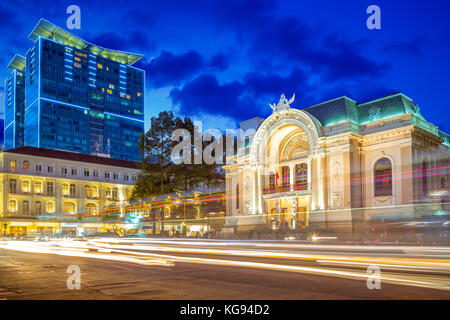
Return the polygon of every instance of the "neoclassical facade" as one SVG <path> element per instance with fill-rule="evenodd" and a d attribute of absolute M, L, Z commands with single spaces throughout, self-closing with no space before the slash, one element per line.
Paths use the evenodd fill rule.
<path fill-rule="evenodd" d="M 424 216 L 448 214 L 448 166 L 450 161 L 449 136 L 424 119 L 417 105 L 408 97 L 398 93 L 360 104 L 345 96 L 300 110 L 291 106 L 295 97 L 288 101 L 283 94 L 277 105 L 271 105 L 273 112 L 267 119 L 255 118 L 240 123 L 243 130 L 254 129 L 233 158 L 228 158 L 225 166 L 227 199 L 226 216 L 226 226 L 242 230 L 253 228 L 296 229 L 313 226 L 353 232 L 362 225 L 371 221 L 421 220 Z"/>
<path fill-rule="evenodd" d="M 96 215 L 102 211 L 111 207 L 122 207 L 126 206 L 139 171 L 136 163 L 129 161 L 109 158 L 104 156 L 96 156 L 58 150 L 30 147 L 22 147 L 9 150 L 0 153 L 0 234 L 16 234 L 23 235 L 43 232 L 52 234 L 61 232 L 66 224 L 55 221 L 55 217 L 68 216 L 78 213 L 88 213 Z M 99 225 L 90 225 L 90 229 L 103 227 Z"/>

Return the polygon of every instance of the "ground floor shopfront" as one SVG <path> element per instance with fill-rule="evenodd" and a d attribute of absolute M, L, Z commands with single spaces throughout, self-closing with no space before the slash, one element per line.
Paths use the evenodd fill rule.
<path fill-rule="evenodd" d="M 128 227 L 124 224 L 116 224 L 96 223 L 54 222 L 23 219 L 12 220 L 0 219 L 1 229 L 0 235 L 3 236 L 19 237 L 36 235 L 55 236 L 59 235 L 64 236 L 78 237 L 121 233 L 124 234 L 124 230 Z"/>

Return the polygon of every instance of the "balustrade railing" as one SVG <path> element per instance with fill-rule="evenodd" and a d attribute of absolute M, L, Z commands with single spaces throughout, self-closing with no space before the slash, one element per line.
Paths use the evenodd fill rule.
<path fill-rule="evenodd" d="M 305 182 L 298 182 L 292 185 L 290 184 L 286 184 L 275 186 L 271 186 L 263 189 L 263 195 L 278 193 L 294 191 L 305 191 L 310 189 L 309 183 Z"/>

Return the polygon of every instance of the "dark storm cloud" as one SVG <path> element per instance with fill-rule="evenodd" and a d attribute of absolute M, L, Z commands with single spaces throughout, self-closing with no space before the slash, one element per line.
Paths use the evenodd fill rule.
<path fill-rule="evenodd" d="M 278 74 L 269 73 L 253 72 L 248 73 L 244 78 L 244 82 L 247 90 L 255 96 L 267 95 L 274 96 L 278 95 L 282 92 L 288 92 L 292 93 L 299 90 L 304 91 L 300 89 L 307 86 L 307 78 L 304 72 L 298 69 L 294 69 L 292 72 L 284 77 Z"/>
<path fill-rule="evenodd" d="M 250 0 L 248 1 L 236 0 L 214 2 L 214 9 L 216 17 L 216 21 L 224 26 L 232 29 L 237 32 L 254 29 L 261 23 L 263 19 L 275 11 L 277 7 L 276 1 L 270 0 Z M 271 23 L 270 18 L 265 23 Z"/>
<path fill-rule="evenodd" d="M 173 86 L 177 86 L 181 84 L 183 80 L 187 80 L 205 68 L 206 65 L 203 56 L 196 51 L 192 50 L 191 51 L 178 55 L 176 55 L 168 51 L 162 51 L 159 56 L 153 59 L 150 63 L 141 65 L 145 68 L 147 73 L 149 86 L 156 88 L 172 85 Z"/>
<path fill-rule="evenodd" d="M 425 45 L 428 45 L 428 41 L 422 37 L 416 37 L 409 41 L 392 41 L 388 43 L 383 46 L 384 50 L 390 53 L 404 55 L 414 56 L 418 56 L 422 55 Z"/>
<path fill-rule="evenodd" d="M 216 114 L 234 117 L 241 118 L 240 112 L 246 116 L 249 116 L 248 110 L 242 106 L 240 98 L 243 92 L 243 86 L 240 82 L 236 81 L 223 84 L 219 83 L 215 75 L 209 74 L 204 74 L 192 80 L 179 89 L 174 89 L 170 92 L 170 96 L 173 102 L 180 105 L 180 110 L 182 114 L 189 115 L 200 113 L 205 113 Z"/>
<path fill-rule="evenodd" d="M 269 24 L 258 29 L 260 31 L 249 36 L 253 38 L 250 45 L 251 52 L 256 55 L 261 55 L 268 54 L 277 59 L 284 59 L 286 63 L 296 63 L 310 67 L 313 72 L 321 73 L 330 81 L 334 81 L 351 78 L 354 79 L 360 77 L 377 77 L 387 69 L 388 64 L 370 59 L 360 52 L 361 41 L 351 41 L 344 38 L 339 38 L 331 34 L 325 35 L 318 31 L 302 23 L 299 19 L 292 17 L 287 17 L 282 19 L 274 20 Z"/>
<path fill-rule="evenodd" d="M 116 32 L 107 32 L 99 35 L 91 39 L 90 43 L 91 42 L 102 47 L 110 49 L 125 51 L 132 49 L 137 49 L 143 52 L 154 50 L 156 47 L 156 42 L 143 33 L 138 31 L 134 31 L 129 33 L 125 36 L 121 36 Z"/>
<path fill-rule="evenodd" d="M 209 66 L 214 69 L 221 71 L 225 71 L 229 67 L 230 63 L 230 58 L 228 54 L 220 53 L 219 53 L 212 56 L 209 62 Z"/>
<path fill-rule="evenodd" d="M 187 83 L 181 88 L 173 89 L 170 94 L 171 99 L 175 104 L 179 104 L 181 113 L 187 115 L 194 115 L 200 113 L 208 113 L 231 117 L 237 120 L 242 120 L 259 115 L 261 116 L 266 115 L 270 110 L 267 104 L 279 101 L 279 95 L 283 92 L 290 97 L 295 92 L 297 96 L 296 104 L 304 106 L 308 100 L 310 88 L 306 82 L 306 76 L 301 70 L 293 70 L 290 74 L 283 76 L 276 74 L 272 74 L 253 72 L 246 74 L 242 81 L 233 81 L 221 84 L 213 74 L 205 74 L 198 77 Z"/>

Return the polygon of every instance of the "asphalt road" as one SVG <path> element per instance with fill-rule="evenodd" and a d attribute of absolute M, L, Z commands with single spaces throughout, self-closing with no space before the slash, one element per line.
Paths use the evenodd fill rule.
<path fill-rule="evenodd" d="M 257 242 L 229 244 L 208 242 L 177 243 L 171 242 L 138 243 L 134 241 L 118 243 L 95 241 L 90 243 L 70 241 L 62 245 L 58 242 L 25 244 L 21 241 L 0 247 L 0 299 L 224 299 L 228 300 L 257 299 L 285 300 L 294 299 L 450 299 L 447 251 L 403 252 L 397 248 L 378 250 L 367 250 L 302 246 L 298 247 L 272 243 L 266 244 Z M 360 266 L 368 257 L 382 261 L 381 273 L 387 280 L 382 279 L 381 289 L 368 290 L 366 283 L 366 269 Z M 66 270 L 69 265 L 78 265 L 81 271 L 81 290 L 68 290 L 66 282 L 69 275 Z"/>

